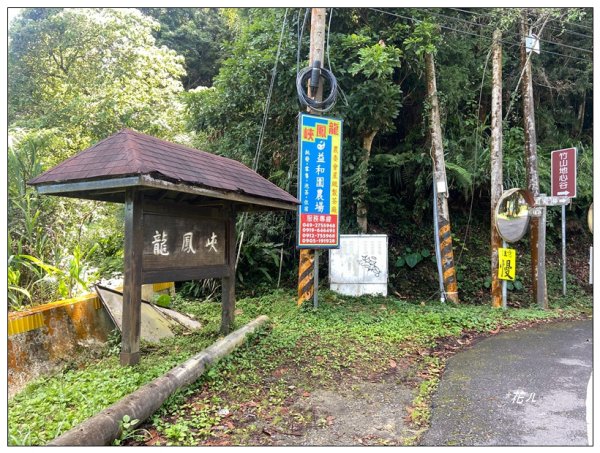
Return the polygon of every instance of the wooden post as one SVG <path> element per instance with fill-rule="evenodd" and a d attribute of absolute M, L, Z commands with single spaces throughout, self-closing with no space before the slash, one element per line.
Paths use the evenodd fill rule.
<path fill-rule="evenodd" d="M 314 304 L 317 305 L 318 301 L 316 293 L 315 282 L 318 282 L 318 276 L 315 278 L 318 268 L 315 269 L 315 250 L 307 249 L 301 249 L 298 276 L 298 305 L 301 305 L 304 301 L 309 300 L 314 297 Z M 309 65 L 312 66 L 315 61 L 320 61 L 323 66 L 324 60 L 325 24 L 326 8 L 312 8 L 311 13 L 311 23 L 310 42 Z M 308 96 L 313 99 L 322 100 L 323 85 L 321 82 L 316 93 L 312 93 L 309 86 Z M 318 113 L 308 109 L 309 113 L 318 114 Z"/>
<path fill-rule="evenodd" d="M 141 296 L 143 243 L 142 192 L 134 188 L 127 188 L 125 192 L 125 233 L 124 256 L 124 278 L 122 324 L 122 338 L 120 360 L 121 365 L 134 365 L 138 363 L 140 358 L 139 350 L 141 326 Z"/>
<path fill-rule="evenodd" d="M 456 274 L 454 264 L 451 233 L 449 211 L 447 202 L 448 190 L 446 182 L 445 162 L 440 121 L 440 112 L 436 84 L 434 59 L 432 53 L 425 53 L 427 81 L 427 90 L 431 108 L 429 125 L 433 150 L 434 172 L 435 183 L 438 184 L 437 197 L 434 201 L 437 205 L 438 219 L 438 231 L 440 242 L 444 284 L 447 299 L 455 303 L 459 302 Z"/>
<path fill-rule="evenodd" d="M 527 187 L 535 197 L 540 196 L 539 184 L 536 137 L 532 80 L 531 58 L 528 58 L 526 49 L 525 40 L 528 34 L 527 19 L 527 9 L 524 9 L 522 14 L 521 29 L 521 63 L 523 70 L 523 79 L 521 87 L 523 102 L 523 109 L 526 165 Z M 547 308 L 547 295 L 545 261 L 545 235 L 541 231 L 541 217 L 532 217 L 530 223 L 532 289 L 533 297 L 541 308 Z"/>
<path fill-rule="evenodd" d="M 500 30 L 495 30 L 493 35 L 492 72 L 492 98 L 491 113 L 492 117 L 491 124 L 491 211 L 490 215 L 491 223 L 491 266 L 492 280 L 491 289 L 492 307 L 497 308 L 502 306 L 502 288 L 500 280 L 498 277 L 498 248 L 502 246 L 502 240 L 495 226 L 495 212 L 497 204 L 502 194 L 503 188 L 503 171 L 502 167 L 503 161 L 503 153 L 502 146 L 503 142 L 502 119 L 502 49 L 501 42 L 502 34 Z"/>
<path fill-rule="evenodd" d="M 226 335 L 230 332 L 233 326 L 235 314 L 235 268 L 236 256 L 235 252 L 236 238 L 236 215 L 235 208 L 230 204 L 226 204 L 224 210 L 228 216 L 226 231 L 227 237 L 226 259 L 229 270 L 228 276 L 222 278 L 222 318 L 220 330 L 221 334 Z"/>

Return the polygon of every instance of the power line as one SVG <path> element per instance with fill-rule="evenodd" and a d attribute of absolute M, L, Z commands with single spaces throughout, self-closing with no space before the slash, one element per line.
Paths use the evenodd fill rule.
<path fill-rule="evenodd" d="M 405 19 L 416 23 L 423 22 L 423 20 L 409 17 L 386 11 L 375 8 L 368 8 L 374 11 L 397 17 Z M 491 37 L 478 34 L 448 27 L 440 24 L 440 28 L 448 30 L 467 35 L 479 37 L 485 39 L 491 39 Z M 586 58 L 582 58 L 544 50 L 540 50 L 541 53 L 547 53 L 567 58 L 571 58 L 583 61 L 591 61 Z M 510 46 L 521 45 L 517 42 L 511 42 L 503 40 L 501 42 Z"/>
<path fill-rule="evenodd" d="M 573 46 L 553 41 L 547 39 L 543 39 L 538 37 L 537 39 L 541 42 L 556 45 L 560 47 L 563 47 L 576 50 L 593 55 L 593 50 L 587 49 L 580 47 Z M 516 36 L 518 41 L 522 38 L 521 37 L 520 33 L 514 32 L 508 34 L 511 36 Z"/>
<path fill-rule="evenodd" d="M 593 27 L 588 26 L 575 22 L 571 22 L 572 25 L 578 26 L 582 28 L 587 29 L 593 32 Z M 550 20 L 559 20 L 553 18 Z"/>
<path fill-rule="evenodd" d="M 465 23 L 469 25 L 477 26 L 481 27 L 485 27 L 487 25 L 471 22 L 457 17 L 449 16 L 442 14 L 436 13 L 432 11 L 427 11 L 428 14 L 431 14 L 435 16 L 442 17 L 450 19 L 459 21 Z"/>
<path fill-rule="evenodd" d="M 564 54 L 559 53 L 545 50 L 540 50 L 541 53 L 543 53 L 555 55 L 563 57 L 567 59 L 571 58 L 582 61 L 589 62 L 591 63 L 593 61 L 587 58 L 582 58 Z"/>
<path fill-rule="evenodd" d="M 563 26 L 559 28 L 560 27 L 550 27 L 552 26 L 546 28 L 562 33 L 565 32 L 590 39 L 592 39 L 592 36 L 574 31 L 570 30 Z M 447 8 L 457 11 L 477 16 L 478 17 L 488 17 L 486 18 L 492 17 L 488 14 L 484 14 L 457 8 Z M 588 28 L 580 24 L 573 23 L 571 24 L 580 26 Z"/>
<path fill-rule="evenodd" d="M 428 11 L 428 14 L 453 20 L 459 21 L 468 25 L 480 27 L 486 27 L 487 25 L 468 21 L 463 19 L 433 12 L 434 11 Z M 593 54 L 593 50 L 586 49 L 552 41 L 545 39 L 538 38 L 540 42 L 544 42 L 558 46 L 572 49 L 581 51 L 586 53 Z M 479 15 L 479 17 L 483 17 L 483 15 Z M 583 36 L 591 38 L 586 35 Z M 551 28 L 550 26 L 546 28 Z"/>
<path fill-rule="evenodd" d="M 580 51 L 587 54 L 593 55 L 593 50 L 586 49 L 555 42 L 540 38 L 536 38 L 542 43 L 546 43 L 555 45 L 571 49 Z M 552 53 L 557 55 L 561 55 L 567 58 L 571 57 L 570 55 L 551 52 L 546 50 L 540 49 L 540 52 Z M 502 43 L 509 43 L 521 45 L 519 41 L 512 42 L 503 40 Z M 516 36 L 520 39 L 520 34 L 516 33 L 511 33 L 511 35 Z"/>
<path fill-rule="evenodd" d="M 264 111 L 262 123 L 253 164 L 253 170 L 257 171 L 259 161 L 263 142 L 270 104 L 274 86 L 275 79 L 277 74 L 277 67 L 280 55 L 281 47 L 286 24 L 286 20 L 288 11 L 288 8 L 286 8 L 282 24 L 279 42 L 272 71 L 272 75 Z"/>
<path fill-rule="evenodd" d="M 302 26 L 298 31 L 298 36 L 297 57 L 297 73 L 299 72 L 300 68 L 299 63 L 300 65 L 300 56 L 301 48 L 303 33 L 305 28 L 308 15 L 309 11 L 309 8 L 306 8 Z M 298 27 L 299 25 L 299 15 L 298 17 Z M 300 10 L 299 13 L 300 15 Z"/>
<path fill-rule="evenodd" d="M 329 21 L 327 29 L 326 46 L 326 53 L 327 61 L 329 68 L 329 70 L 332 74 L 333 72 L 331 65 L 330 56 L 330 51 L 329 40 L 331 28 L 331 24 L 333 13 L 334 8 L 330 8 L 330 14 Z M 338 91 L 341 95 L 343 99 L 346 106 L 349 105 L 347 98 L 343 90 L 339 84 L 338 87 Z"/>
<path fill-rule="evenodd" d="M 401 18 L 412 21 L 413 22 L 423 22 L 423 20 L 409 17 L 386 11 L 375 8 L 367 8 L 369 9 L 378 12 Z M 467 32 L 463 30 L 460 30 L 449 27 L 443 26 L 444 25 L 439 25 L 440 28 L 449 30 L 473 36 L 480 37 L 482 36 L 480 35 L 475 33 Z"/>
<path fill-rule="evenodd" d="M 475 183 L 473 178 L 471 178 L 471 197 L 468 220 L 463 239 L 461 250 L 457 260 L 457 266 L 459 265 L 463 252 L 465 248 L 470 228 L 472 217 L 474 198 L 474 185 Z M 493 49 L 491 47 L 487 54 L 481 80 L 479 98 L 477 113 L 477 120 L 479 125 L 481 125 L 480 115 L 483 93 L 483 87 L 487 70 L 487 66 Z M 474 176 L 478 165 L 478 154 L 480 134 L 478 125 L 475 131 L 475 137 L 473 165 L 472 173 Z"/>
<path fill-rule="evenodd" d="M 534 52 L 530 51 L 528 55 L 524 64 L 518 80 L 512 95 L 510 97 L 511 100 L 508 107 L 504 120 L 508 118 L 510 112 L 514 101 L 515 100 L 515 96 L 520 84 L 528 63 L 532 56 Z M 540 30 L 539 34 L 541 35 L 548 21 L 548 17 L 547 16 Z"/>

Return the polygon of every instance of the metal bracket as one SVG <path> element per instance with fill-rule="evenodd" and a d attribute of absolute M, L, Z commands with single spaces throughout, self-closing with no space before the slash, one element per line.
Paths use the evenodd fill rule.
<path fill-rule="evenodd" d="M 535 206 L 537 207 L 552 206 L 556 206 L 567 205 L 571 203 L 571 198 L 567 197 L 547 196 L 542 194 L 535 197 Z"/>

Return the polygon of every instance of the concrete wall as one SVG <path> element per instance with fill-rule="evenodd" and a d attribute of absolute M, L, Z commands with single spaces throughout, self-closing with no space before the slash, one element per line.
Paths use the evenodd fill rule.
<path fill-rule="evenodd" d="M 109 335 L 116 327 L 96 294 L 94 293 L 71 299 L 49 303 L 24 311 L 8 313 L 8 380 L 9 396 L 15 395 L 30 380 L 61 367 L 61 363 L 77 354 L 79 348 L 105 343 Z M 144 299 L 148 300 L 157 292 L 171 292 L 175 289 L 173 283 L 162 283 L 151 285 L 143 285 Z"/>

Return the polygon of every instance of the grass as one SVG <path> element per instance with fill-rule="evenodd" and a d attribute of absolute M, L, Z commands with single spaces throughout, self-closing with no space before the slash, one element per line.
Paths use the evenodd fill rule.
<path fill-rule="evenodd" d="M 440 339 L 460 336 L 463 331 L 487 332 L 503 326 L 530 321 L 578 316 L 583 311 L 591 312 L 591 298 L 561 299 L 550 310 L 524 309 L 494 310 L 486 306 L 427 304 L 411 303 L 392 298 L 374 297 L 344 297 L 328 291 L 321 291 L 319 309 L 297 308 L 294 297 L 289 292 L 277 291 L 268 296 L 239 300 L 237 305 L 236 328 L 262 314 L 267 314 L 271 319 L 270 327 L 259 332 L 245 345 L 211 369 L 194 384 L 170 397 L 145 427 L 156 443 L 175 445 L 224 444 L 251 444 L 267 422 L 285 432 L 313 423 L 311 414 L 295 408 L 292 403 L 318 388 L 334 388 L 350 376 L 361 378 L 376 376 L 388 370 L 390 360 L 398 360 L 417 350 L 434 346 Z M 143 344 L 141 364 L 128 368 L 120 368 L 116 354 L 89 362 L 84 368 L 68 370 L 36 381 L 10 400 L 8 406 L 9 445 L 43 445 L 216 341 L 220 315 L 220 304 L 211 302 L 202 303 L 177 298 L 175 307 L 185 313 L 190 313 L 204 325 L 202 331 L 166 339 L 157 345 Z M 439 362 L 423 362 L 431 372 L 418 392 L 413 418 L 416 425 L 427 423 L 428 399 L 435 388 Z"/>

